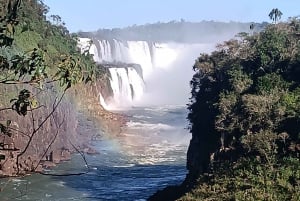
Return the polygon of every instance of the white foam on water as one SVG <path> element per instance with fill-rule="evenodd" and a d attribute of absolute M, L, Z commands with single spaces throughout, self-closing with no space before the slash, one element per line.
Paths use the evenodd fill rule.
<path fill-rule="evenodd" d="M 128 164 L 124 165 L 115 165 L 112 167 L 118 168 L 122 168 L 133 167 L 136 165 L 134 164 Z"/>
<path fill-rule="evenodd" d="M 129 121 L 130 122 L 127 122 L 126 126 L 130 129 L 135 129 L 152 130 L 170 130 L 175 128 L 171 126 L 166 124 L 160 123 L 155 124 L 149 123 L 145 123 Z"/>
<path fill-rule="evenodd" d="M 26 182 L 26 180 L 14 178 L 10 180 L 13 182 L 20 183 L 22 182 Z"/>
<path fill-rule="evenodd" d="M 152 117 L 143 115 L 133 115 L 134 118 L 141 119 L 152 119 Z"/>
<path fill-rule="evenodd" d="M 67 182 L 61 181 L 57 181 L 59 182 L 52 183 L 57 186 L 64 187 L 66 183 Z"/>

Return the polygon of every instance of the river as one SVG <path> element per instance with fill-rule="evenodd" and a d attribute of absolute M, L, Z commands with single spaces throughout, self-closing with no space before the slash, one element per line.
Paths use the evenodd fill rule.
<path fill-rule="evenodd" d="M 100 153 L 93 155 L 86 155 L 86 159 L 90 168 L 87 174 L 76 176 L 57 177 L 55 176 L 46 176 L 37 174 L 21 178 L 14 178 L 9 181 L 5 180 L 0 180 L 3 191 L 0 194 L 1 201 L 21 200 L 40 201 L 54 201 L 77 200 L 83 201 L 114 200 L 145 200 L 158 190 L 170 185 L 180 184 L 184 179 L 187 172 L 185 167 L 186 161 L 186 154 L 190 137 L 188 130 L 186 130 L 187 124 L 186 118 L 187 112 L 184 106 L 171 106 L 141 107 L 136 107 L 126 111 L 120 111 L 129 116 L 129 121 L 120 136 L 114 138 L 106 137 L 90 123 L 85 120 L 79 122 L 79 131 L 84 133 L 87 132 L 93 132 L 97 137 L 92 142 L 92 147 Z M 80 154 L 74 154 L 71 161 L 64 162 L 47 172 L 61 174 L 84 172 L 87 168 Z"/>

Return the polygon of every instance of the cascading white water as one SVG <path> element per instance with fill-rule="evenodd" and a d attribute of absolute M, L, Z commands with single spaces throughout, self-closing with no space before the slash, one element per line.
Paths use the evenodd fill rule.
<path fill-rule="evenodd" d="M 98 58 L 94 59 L 100 63 L 120 62 L 125 63 L 133 63 L 140 64 L 142 68 L 143 72 L 143 77 L 147 77 L 151 72 L 153 67 L 151 54 L 151 50 L 152 46 L 149 46 L 146 41 L 128 41 L 122 42 L 115 39 L 111 41 L 103 40 L 98 40 L 93 42 L 98 43 L 99 47 L 98 52 L 93 51 L 89 52 Z"/>
<path fill-rule="evenodd" d="M 99 99 L 100 103 L 103 107 L 104 109 L 109 110 L 110 109 L 108 105 L 106 103 L 100 91 L 99 95 Z"/>
<path fill-rule="evenodd" d="M 193 44 L 171 43 L 154 43 L 143 41 L 121 41 L 113 39 L 114 40 L 94 40 L 89 52 L 94 55 L 94 60 L 99 63 L 112 64 L 109 69 L 111 76 L 111 86 L 114 94 L 113 100 L 106 103 L 112 108 L 120 108 L 134 105 L 177 104 L 184 104 L 188 101 L 189 93 L 189 82 L 193 74 L 192 67 L 195 58 L 197 58 L 200 52 L 210 52 L 213 48 L 215 44 Z M 130 67 L 131 63 L 140 65 L 142 72 L 139 72 L 137 68 Z M 87 39 L 82 39 L 82 44 L 86 43 Z M 120 64 L 126 63 L 125 67 Z"/>
<path fill-rule="evenodd" d="M 136 63 L 141 65 L 143 72 L 143 76 L 145 79 L 149 76 L 153 69 L 152 59 L 150 51 L 150 48 L 151 48 L 146 41 L 127 41 L 128 48 L 130 57 L 130 61 L 133 63 Z"/>
<path fill-rule="evenodd" d="M 114 60 L 112 54 L 112 49 L 110 44 L 109 41 L 105 40 L 100 40 L 102 41 L 98 41 L 100 48 L 99 61 L 102 62 L 113 62 Z"/>
<path fill-rule="evenodd" d="M 114 39 L 113 40 L 114 48 L 115 52 L 114 53 L 114 57 L 113 59 L 118 62 L 131 63 L 130 58 L 128 47 L 123 43 Z"/>
<path fill-rule="evenodd" d="M 91 55 L 92 53 L 93 57 L 93 58 L 95 62 L 99 63 L 102 61 L 99 60 L 97 47 L 93 44 L 92 44 L 89 51 Z"/>
<path fill-rule="evenodd" d="M 132 105 L 132 101 L 136 101 L 140 100 L 144 90 L 144 82 L 137 72 L 133 67 L 129 67 L 127 68 L 109 68 L 109 69 L 111 76 L 111 87 L 113 91 L 113 95 L 114 97 L 112 102 L 108 104 L 108 108 L 112 109 L 116 109 L 116 108 L 121 106 L 123 107 L 127 107 Z"/>
<path fill-rule="evenodd" d="M 133 100 L 137 101 L 141 99 L 143 95 L 145 87 L 144 82 L 144 81 L 134 68 L 130 67 L 128 69 L 128 77 L 130 85 L 132 88 L 132 93 Z"/>

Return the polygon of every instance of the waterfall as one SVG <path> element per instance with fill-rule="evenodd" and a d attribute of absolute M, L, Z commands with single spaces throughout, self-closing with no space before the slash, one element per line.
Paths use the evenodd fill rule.
<path fill-rule="evenodd" d="M 130 56 L 130 60 L 132 63 L 136 63 L 141 65 L 143 72 L 144 79 L 145 78 L 147 78 L 152 71 L 153 66 L 150 52 L 150 48 L 147 42 L 145 41 L 127 41 L 128 45 L 129 54 Z"/>
<path fill-rule="evenodd" d="M 100 103 L 103 107 L 104 109 L 109 110 L 110 109 L 108 105 L 106 103 L 100 91 L 99 95 L 99 99 Z"/>
<path fill-rule="evenodd" d="M 98 40 L 94 41 L 95 45 L 90 49 L 90 53 L 94 55 L 94 60 L 99 63 L 110 63 L 114 62 L 115 63 L 119 62 L 124 63 L 131 63 L 140 64 L 142 68 L 143 72 L 143 77 L 147 77 L 151 73 L 153 66 L 152 62 L 151 51 L 152 45 L 150 45 L 145 41 L 119 41 L 115 39 L 111 41 L 105 40 Z M 99 50 L 96 52 L 93 48 L 97 46 Z"/>
<path fill-rule="evenodd" d="M 99 59 L 97 59 L 101 62 L 113 62 L 114 60 L 112 55 L 112 51 L 111 46 L 109 42 L 110 41 L 105 40 L 101 40 L 100 42 L 98 39 L 97 43 L 98 41 L 100 48 L 99 48 L 100 50 L 99 55 L 98 53 Z"/>
<path fill-rule="evenodd" d="M 110 80 L 112 91 L 113 89 L 113 102 L 110 103 L 111 108 L 116 109 L 115 107 L 121 106 L 124 107 L 129 107 L 132 105 L 133 101 L 137 101 L 140 100 L 143 94 L 144 90 L 144 82 L 140 75 L 137 73 L 136 69 L 132 67 L 122 68 L 118 68 L 110 67 L 109 71 L 111 75 L 111 82 Z"/>
<path fill-rule="evenodd" d="M 91 55 L 92 53 L 93 57 L 93 58 L 96 63 L 100 63 L 101 61 L 99 59 L 98 54 L 98 50 L 96 46 L 94 45 L 96 44 L 92 44 L 89 51 Z"/>
<path fill-rule="evenodd" d="M 109 68 L 110 78 L 110 84 L 113 92 L 112 97 L 105 101 L 109 108 L 115 108 L 126 107 L 138 104 L 185 104 L 188 100 L 190 90 L 189 86 L 189 82 L 193 74 L 192 67 L 194 63 L 194 59 L 198 57 L 200 52 L 208 52 L 213 50 L 215 44 L 193 44 L 171 43 L 158 43 L 143 41 L 122 41 L 114 39 L 110 40 L 101 40 L 93 39 L 93 43 L 90 45 L 89 52 L 92 54 L 95 61 Z M 81 38 L 79 44 L 80 48 L 86 50 L 90 39 Z M 147 84 L 147 91 L 145 86 Z"/>
<path fill-rule="evenodd" d="M 145 89 L 144 82 L 144 78 L 151 74 L 153 67 L 151 53 L 152 44 L 145 41 L 121 41 L 114 39 L 109 41 L 107 40 L 93 40 L 93 44 L 90 44 L 90 39 L 80 38 L 78 47 L 79 46 L 83 52 L 89 49 L 89 53 L 93 55 L 94 61 L 103 65 L 109 69 L 110 77 L 110 83 L 113 94 L 113 98 L 108 101 L 104 100 L 101 94 L 100 95 L 102 106 L 106 108 L 114 108 L 131 106 L 134 101 L 140 101 Z"/>

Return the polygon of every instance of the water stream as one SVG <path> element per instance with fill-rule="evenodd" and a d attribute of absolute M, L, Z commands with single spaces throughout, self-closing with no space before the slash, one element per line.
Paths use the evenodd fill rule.
<path fill-rule="evenodd" d="M 34 175 L 23 178 L 15 179 L 11 179 L 8 183 L 4 180 L 0 180 L 3 190 L 0 194 L 1 201 L 9 200 L 52 201 L 79 200 L 89 201 L 100 200 L 145 200 L 158 190 L 170 185 L 180 184 L 185 177 L 186 173 L 185 162 L 186 164 L 186 153 L 190 136 L 185 128 L 187 124 L 185 119 L 186 115 L 186 111 L 184 106 L 160 106 L 158 107 L 145 107 L 133 108 L 127 111 L 121 111 L 129 115 L 129 122 L 121 135 L 115 138 L 99 137 L 91 143 L 93 148 L 97 150 L 99 154 L 86 156 L 90 169 L 89 173 L 79 176 L 57 177 L 52 176 Z M 87 169 L 84 162 L 79 154 L 75 154 L 70 161 L 61 164 L 50 171 L 56 173 L 74 173 L 84 171 Z M 101 133 L 92 124 L 82 120 L 79 125 L 80 127 L 80 132 L 88 132 Z"/>

